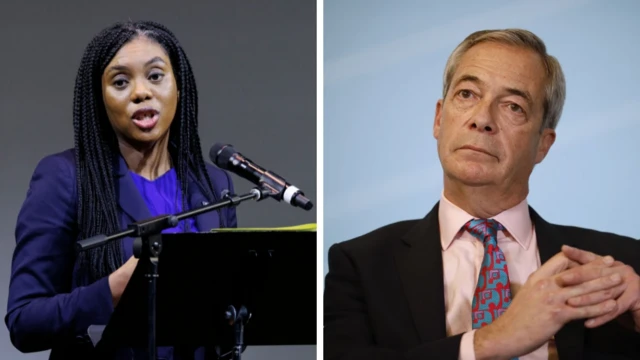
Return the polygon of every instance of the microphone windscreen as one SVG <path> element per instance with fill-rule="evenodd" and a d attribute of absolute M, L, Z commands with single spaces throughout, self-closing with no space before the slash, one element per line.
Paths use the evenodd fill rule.
<path fill-rule="evenodd" d="M 236 152 L 232 145 L 227 144 L 215 143 L 211 148 L 209 154 L 211 161 L 219 167 L 223 169 L 228 169 L 228 163 L 232 155 Z"/>

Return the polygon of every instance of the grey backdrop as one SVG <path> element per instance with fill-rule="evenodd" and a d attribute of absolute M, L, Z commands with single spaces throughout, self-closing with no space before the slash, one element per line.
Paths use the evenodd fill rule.
<path fill-rule="evenodd" d="M 316 203 L 316 4 L 314 0 L 175 1 L 111 1 L 105 2 L 68 0 L 64 1 L 17 1 L 0 5 L 0 68 L 2 72 L 0 84 L 0 168 L 3 172 L 0 181 L 0 308 L 5 316 L 11 258 L 15 243 L 14 230 L 17 213 L 24 199 L 31 174 L 38 161 L 44 156 L 73 146 L 72 104 L 75 76 L 85 46 L 98 31 L 116 21 L 148 19 L 165 24 L 177 35 L 192 63 L 199 92 L 201 141 L 207 160 L 209 147 L 216 142 L 232 143 L 236 149 L 256 162 L 276 172 L 303 190 Z M 315 210 L 308 212 L 271 200 L 259 203 L 245 203 L 238 208 L 239 226 L 285 226 L 317 221 Z M 248 348 L 245 355 L 246 360 L 284 358 L 315 359 L 316 346 Z M 46 359 L 49 353 L 21 354 L 11 345 L 5 324 L 0 325 L 0 359 Z M 253 186 L 245 180 L 234 176 L 237 192 L 242 193 Z"/>

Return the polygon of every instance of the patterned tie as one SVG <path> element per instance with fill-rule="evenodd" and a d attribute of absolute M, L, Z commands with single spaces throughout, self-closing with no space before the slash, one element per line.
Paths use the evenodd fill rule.
<path fill-rule="evenodd" d="M 478 282 L 474 295 L 472 305 L 472 325 L 473 329 L 477 329 L 489 324 L 500 315 L 505 312 L 511 302 L 511 295 L 507 264 L 503 253 L 499 248 L 497 244 L 497 234 L 499 230 L 504 230 L 504 227 L 496 221 L 491 219 L 474 219 L 465 224 L 464 229 L 468 231 L 475 237 L 483 242 L 484 246 L 484 256 L 479 275 Z"/>

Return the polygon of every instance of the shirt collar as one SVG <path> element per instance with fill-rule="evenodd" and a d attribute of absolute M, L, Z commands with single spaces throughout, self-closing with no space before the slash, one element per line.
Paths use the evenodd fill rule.
<path fill-rule="evenodd" d="M 533 227 L 529 212 L 528 204 L 526 199 L 515 206 L 498 214 L 491 218 L 502 224 L 505 228 L 507 237 L 513 239 L 525 249 L 529 247 L 533 233 Z M 441 198 L 438 211 L 441 239 L 441 245 L 443 250 L 448 249 L 452 242 L 461 235 L 461 229 L 468 221 L 475 218 L 451 202 L 445 197 L 443 191 Z"/>

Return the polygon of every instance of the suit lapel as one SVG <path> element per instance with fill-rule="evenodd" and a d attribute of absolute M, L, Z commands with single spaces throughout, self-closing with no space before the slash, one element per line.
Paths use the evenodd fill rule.
<path fill-rule="evenodd" d="M 564 244 L 572 245 L 570 239 L 563 239 L 554 226 L 543 219 L 530 206 L 529 210 L 534 224 L 541 263 L 543 264 L 556 254 L 561 251 L 561 246 Z M 583 354 L 584 339 L 585 331 L 583 320 L 577 320 L 567 323 L 555 336 L 555 340 L 559 358 L 562 360 L 569 359 L 581 359 Z"/>
<path fill-rule="evenodd" d="M 394 258 L 416 328 L 422 342 L 440 339 L 446 337 L 446 323 L 444 297 L 443 269 L 438 216 L 438 203 L 429 214 L 413 228 L 397 243 L 394 249 Z"/>
<path fill-rule="evenodd" d="M 146 219 L 151 217 L 151 214 L 147 207 L 134 182 L 128 172 L 128 167 L 124 159 L 119 155 L 116 160 L 117 162 L 116 167 L 117 165 L 118 203 L 122 210 L 135 222 Z"/>
<path fill-rule="evenodd" d="M 195 221 L 198 231 L 202 232 L 206 232 L 212 229 L 221 227 L 225 222 L 220 217 L 225 211 L 211 211 L 196 216 Z M 190 179 L 188 187 L 190 209 L 194 209 L 211 204 L 210 200 L 206 198 L 203 192 L 202 187 L 198 181 L 191 174 L 189 178 Z"/>

